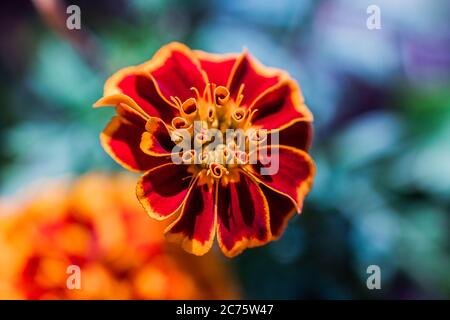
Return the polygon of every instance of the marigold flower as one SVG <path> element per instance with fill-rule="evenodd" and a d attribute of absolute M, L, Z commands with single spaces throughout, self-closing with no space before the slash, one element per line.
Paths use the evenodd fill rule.
<path fill-rule="evenodd" d="M 158 220 L 176 217 L 164 232 L 168 238 L 179 242 L 185 250 L 197 255 L 202 255 L 209 251 L 217 234 L 218 243 L 225 256 L 234 257 L 246 248 L 260 246 L 281 236 L 289 219 L 302 209 L 304 198 L 310 190 L 315 170 L 314 164 L 308 153 L 312 137 L 312 114 L 305 105 L 299 86 L 285 71 L 263 66 L 245 51 L 240 54 L 212 54 L 200 51 L 193 51 L 179 43 L 171 43 L 160 49 L 150 61 L 138 66 L 124 68 L 113 75 L 105 84 L 104 95 L 94 106 L 115 106 L 117 113 L 101 134 L 101 143 L 108 154 L 126 169 L 144 173 L 137 185 L 137 197 L 150 216 Z M 225 134 L 229 129 L 244 132 L 244 139 L 239 142 L 237 138 L 212 147 L 215 138 L 211 137 L 210 130 Z M 275 154 L 279 160 L 279 167 L 269 175 L 261 173 L 270 161 L 262 161 Z M 185 146 L 187 140 L 188 146 L 197 145 L 202 149 L 184 149 L 179 155 L 179 163 L 173 162 L 176 146 Z M 255 153 L 250 152 L 250 145 L 256 146 Z"/>
<path fill-rule="evenodd" d="M 1 199 L 0 204 L 0 294 L 0 299 L 228 299 L 237 298 L 237 288 L 232 275 L 216 255 L 210 254 L 198 259 L 182 251 L 179 247 L 167 243 L 162 234 L 165 223 L 154 221 L 148 218 L 134 196 L 134 178 L 124 175 L 113 177 L 101 174 L 88 174 L 72 184 L 55 183 L 52 187 L 46 187 L 26 203 L 17 203 L 14 207 L 5 205 L 16 201 Z M 71 272 L 70 265 L 80 267 L 80 289 L 69 287 Z"/>

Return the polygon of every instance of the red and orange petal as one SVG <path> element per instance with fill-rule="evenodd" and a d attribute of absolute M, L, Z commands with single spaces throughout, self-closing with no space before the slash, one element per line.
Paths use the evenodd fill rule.
<path fill-rule="evenodd" d="M 273 130 L 268 136 L 268 140 L 267 144 L 270 145 L 271 141 L 272 134 L 278 134 L 278 144 L 293 147 L 304 151 L 308 151 L 311 147 L 313 135 L 313 127 L 312 122 L 304 120 L 300 120 L 294 122 L 294 123 L 280 131 Z"/>
<path fill-rule="evenodd" d="M 240 85 L 244 83 L 244 96 L 242 102 L 242 106 L 250 107 L 257 97 L 264 92 L 264 91 L 280 82 L 287 74 L 278 69 L 265 67 L 259 62 L 253 58 L 245 51 L 239 56 L 233 68 L 232 73 L 229 79 L 227 86 L 230 92 L 230 96 L 236 100 Z"/>
<path fill-rule="evenodd" d="M 176 144 L 172 141 L 169 130 L 164 122 L 160 118 L 151 117 L 147 122 L 145 126 L 146 130 L 141 137 L 140 147 L 143 152 L 152 156 L 170 156 Z"/>
<path fill-rule="evenodd" d="M 181 43 L 173 42 L 161 48 L 153 57 L 150 61 L 142 65 L 143 70 L 149 72 L 157 84 L 162 95 L 167 101 L 171 101 L 171 97 L 177 97 L 184 101 L 191 97 L 195 97 L 195 93 L 190 89 L 193 87 L 202 92 L 208 82 L 208 78 L 201 68 L 199 61 L 193 52 L 187 47 Z"/>
<path fill-rule="evenodd" d="M 216 233 L 221 250 L 227 257 L 233 257 L 240 254 L 244 249 L 263 245 L 280 237 L 290 219 L 294 216 L 297 211 L 296 207 L 289 197 L 268 187 L 264 184 L 254 180 L 244 172 L 240 172 L 239 177 L 225 185 L 218 183 L 214 186 L 194 184 L 189 191 L 178 218 L 167 228 L 165 233 L 169 241 L 180 243 L 183 249 L 196 255 L 202 255 L 210 250 Z"/>
<path fill-rule="evenodd" d="M 289 198 L 282 194 L 274 191 L 263 184 L 259 184 L 259 186 L 263 192 L 266 199 L 269 207 L 270 217 L 270 232 L 272 236 L 271 240 L 276 240 L 281 236 L 285 229 L 289 220 L 297 213 L 296 207 L 292 201 Z"/>
<path fill-rule="evenodd" d="M 106 81 L 104 88 L 104 99 L 109 96 L 116 96 L 117 101 L 126 104 L 132 107 L 138 106 L 147 116 L 158 117 L 169 123 L 172 118 L 178 115 L 178 111 L 169 100 L 171 99 L 165 99 L 162 95 L 159 87 L 152 75 L 143 69 L 140 65 L 135 67 L 127 67 L 117 72 Z M 98 106 L 117 105 L 117 102 L 100 99 L 94 106 Z M 120 95 L 124 96 L 121 102 Z"/>
<path fill-rule="evenodd" d="M 298 212 L 302 211 L 303 202 L 305 197 L 310 191 L 315 172 L 315 166 L 313 161 L 309 155 L 304 151 L 291 147 L 281 146 L 270 146 L 264 147 L 258 150 L 258 160 L 256 164 L 250 165 L 250 174 L 259 182 L 271 189 L 286 196 L 292 200 Z M 274 170 L 269 174 L 262 174 L 261 169 Z M 278 156 L 278 166 L 275 162 Z"/>
<path fill-rule="evenodd" d="M 215 234 L 217 215 L 215 206 L 217 194 L 215 185 L 201 184 L 195 183 L 191 188 L 178 218 L 169 226 L 165 232 L 167 238 L 173 242 L 179 243 L 183 249 L 190 253 L 197 255 L 203 255 L 209 251 L 213 243 Z"/>
<path fill-rule="evenodd" d="M 225 186 L 219 183 L 218 197 L 217 202 L 217 234 L 219 246 L 224 254 L 229 257 L 233 257 L 237 255 L 247 248 L 262 245 L 268 242 L 271 238 L 269 205 L 260 187 L 248 176 L 241 172 L 238 179 L 231 181 Z"/>
<path fill-rule="evenodd" d="M 146 121 L 148 121 L 149 117 L 144 113 L 143 113 L 138 109 L 132 107 L 128 104 L 122 103 L 118 103 L 115 108 L 117 115 L 118 115 L 128 122 L 133 124 L 141 128 L 145 128 Z"/>
<path fill-rule="evenodd" d="M 252 120 L 252 126 L 269 130 L 281 130 L 299 121 L 312 121 L 313 118 L 311 113 L 305 105 L 303 99 L 301 92 L 296 82 L 291 79 L 284 79 L 284 80 L 269 88 L 260 94 L 252 104 L 250 108 L 252 110 L 257 110 Z"/>
<path fill-rule="evenodd" d="M 197 58 L 199 59 L 201 67 L 206 73 L 210 82 L 215 84 L 218 86 L 222 86 L 226 87 L 228 84 L 230 76 L 233 70 L 234 65 L 239 57 L 239 54 L 215 54 L 209 53 L 202 51 L 196 50 L 194 52 Z"/>
<path fill-rule="evenodd" d="M 121 108 L 125 116 L 131 116 L 130 122 L 134 122 L 136 121 L 139 123 L 148 119 L 149 115 L 130 97 L 120 93 L 117 94 L 109 95 L 103 97 L 96 102 L 93 106 L 94 108 L 110 106 L 116 106 L 116 109 Z M 117 110 L 118 114 L 122 114 Z"/>
<path fill-rule="evenodd" d="M 100 135 L 100 141 L 105 151 L 118 163 L 128 170 L 138 172 L 146 171 L 162 164 L 170 161 L 170 157 L 159 157 L 151 156 L 143 152 L 140 147 L 140 142 L 144 129 L 118 116 L 112 118 Z"/>
<path fill-rule="evenodd" d="M 179 165 L 172 163 L 167 163 L 153 169 L 144 174 L 139 181 L 137 185 L 136 192 L 139 201 L 151 217 L 160 220 L 166 219 L 177 211 L 183 205 L 190 186 L 193 174 L 188 171 L 189 167 L 184 165 Z"/>

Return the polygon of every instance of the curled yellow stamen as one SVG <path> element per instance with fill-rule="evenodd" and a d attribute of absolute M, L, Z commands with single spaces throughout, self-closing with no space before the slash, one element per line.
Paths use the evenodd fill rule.
<path fill-rule="evenodd" d="M 188 98 L 181 106 L 181 111 L 184 116 L 191 120 L 197 115 L 198 109 L 196 100 L 193 98 Z"/>
<path fill-rule="evenodd" d="M 209 168 L 208 173 L 209 174 L 214 178 L 216 179 L 220 179 L 223 175 L 228 173 L 228 172 L 224 166 L 220 164 L 216 163 L 212 163 Z"/>
<path fill-rule="evenodd" d="M 243 108 L 238 108 L 234 110 L 231 115 L 232 121 L 235 126 L 239 126 L 243 123 L 247 113 L 245 109 Z"/>
<path fill-rule="evenodd" d="M 208 106 L 207 115 L 207 120 L 211 123 L 213 123 L 215 119 L 216 113 L 216 111 L 214 107 L 210 106 L 209 108 Z"/>
<path fill-rule="evenodd" d="M 174 129 L 185 129 L 189 127 L 189 124 L 185 118 L 179 117 L 175 117 L 174 119 L 173 117 L 171 124 Z"/>
<path fill-rule="evenodd" d="M 183 135 L 179 132 L 175 130 L 176 131 L 171 132 L 171 140 L 175 143 L 177 144 L 183 141 L 184 139 Z"/>
<path fill-rule="evenodd" d="M 215 104 L 220 107 L 225 105 L 228 101 L 230 97 L 230 93 L 226 87 L 222 86 L 217 86 L 219 87 L 215 88 L 214 94 L 215 100 Z"/>
<path fill-rule="evenodd" d="M 205 170 L 208 183 L 212 182 L 217 179 L 226 180 L 230 179 L 235 170 L 236 166 L 248 164 L 249 160 L 248 154 L 244 152 L 250 143 L 258 144 L 265 139 L 265 133 L 253 132 L 251 136 L 247 135 L 251 119 L 256 111 L 240 106 L 244 98 L 243 92 L 245 87 L 242 83 L 238 90 L 231 97 L 231 92 L 224 86 L 218 86 L 213 83 L 207 83 L 204 89 L 200 92 L 196 87 L 189 88 L 193 92 L 192 97 L 183 101 L 178 97 L 170 97 L 180 111 L 180 115 L 174 118 L 171 123 L 172 127 L 171 132 L 174 142 L 187 138 L 178 133 L 185 133 L 177 129 L 188 129 L 189 143 L 193 143 L 195 150 L 190 150 L 180 154 L 182 163 L 196 165 Z M 214 146 L 215 137 L 209 129 L 214 129 L 224 133 L 228 129 L 237 129 L 232 138 L 222 145 Z M 189 144 L 187 148 L 193 147 Z"/>

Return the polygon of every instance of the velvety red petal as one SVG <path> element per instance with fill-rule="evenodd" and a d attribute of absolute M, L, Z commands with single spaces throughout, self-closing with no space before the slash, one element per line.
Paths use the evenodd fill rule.
<path fill-rule="evenodd" d="M 172 223 L 166 230 L 166 235 L 169 240 L 181 243 L 183 249 L 196 255 L 203 255 L 209 251 L 214 240 L 216 220 L 216 215 L 214 206 L 215 200 L 215 186 L 208 186 L 208 184 L 200 185 L 196 184 L 191 189 L 184 205 L 181 213 L 177 220 Z"/>
<path fill-rule="evenodd" d="M 140 146 L 142 151 L 150 155 L 157 156 L 170 156 L 175 145 L 171 138 L 169 131 L 164 122 L 160 119 L 151 117 L 146 124 L 146 132 L 143 133 Z"/>
<path fill-rule="evenodd" d="M 295 122 L 291 125 L 281 130 L 272 130 L 268 136 L 267 145 L 284 145 L 294 147 L 301 150 L 308 151 L 311 146 L 312 142 L 313 134 L 313 127 L 312 122 L 300 120 Z M 279 136 L 277 139 L 271 138 L 275 135 Z"/>
<path fill-rule="evenodd" d="M 144 70 L 147 70 L 154 78 L 162 95 L 170 102 L 172 97 L 178 97 L 183 101 L 196 95 L 191 89 L 193 87 L 197 88 L 202 93 L 208 81 L 206 74 L 202 73 L 200 63 L 193 52 L 187 47 L 182 44 L 173 42 L 163 47 L 154 55 L 151 61 L 143 65 Z"/>
<path fill-rule="evenodd" d="M 256 179 L 270 188 L 289 197 L 293 201 L 297 208 L 298 212 L 301 212 L 304 198 L 311 188 L 313 179 L 315 172 L 315 166 L 313 161 L 309 155 L 302 150 L 286 146 L 269 146 L 258 150 L 258 163 L 250 165 L 252 174 Z M 261 172 L 262 169 L 269 169 L 270 174 Z"/>
<path fill-rule="evenodd" d="M 259 184 L 260 187 L 264 194 L 269 206 L 270 216 L 270 228 L 272 236 L 272 239 L 277 239 L 281 236 L 285 229 L 289 220 L 296 214 L 296 208 L 291 199 L 282 194 L 278 193 L 267 187 L 263 184 Z"/>
<path fill-rule="evenodd" d="M 105 97 L 112 95 L 122 94 L 130 98 L 149 116 L 158 117 L 169 123 L 173 117 L 179 115 L 178 111 L 170 102 L 170 100 L 165 100 L 161 95 L 155 81 L 150 74 L 139 67 L 128 67 L 119 71 L 109 78 L 105 85 L 104 92 Z M 122 103 L 127 103 L 127 101 L 122 101 Z"/>
<path fill-rule="evenodd" d="M 247 53 L 245 51 L 237 60 L 234 66 L 229 80 L 228 87 L 232 98 L 236 99 L 241 84 L 244 84 L 243 97 L 244 95 L 241 105 L 249 107 L 259 95 L 269 88 L 277 84 L 285 74 L 278 70 L 265 67 L 258 62 Z"/>
<path fill-rule="evenodd" d="M 137 185 L 136 192 L 138 199 L 149 215 L 154 218 L 160 220 L 165 219 L 177 211 L 182 205 L 188 192 L 189 186 L 192 179 L 192 174 L 188 170 L 188 166 L 169 163 L 152 169 L 142 176 Z"/>
<path fill-rule="evenodd" d="M 139 147 L 140 140 L 144 129 L 118 116 L 111 118 L 111 120 L 100 135 L 100 140 L 102 145 L 105 150 L 114 160 L 127 169 L 133 171 L 146 171 L 169 161 L 170 161 L 170 157 L 153 157 L 146 154 Z"/>
<path fill-rule="evenodd" d="M 250 177 L 243 173 L 239 173 L 239 181 L 230 182 L 225 186 L 219 183 L 218 198 L 218 217 L 217 228 L 219 245 L 226 256 L 233 257 L 240 253 L 246 248 L 261 245 L 270 240 L 271 236 L 269 223 L 269 208 L 263 193 L 257 184 L 252 181 Z"/>
<path fill-rule="evenodd" d="M 202 68 L 207 74 L 209 81 L 219 86 L 227 86 L 230 74 L 237 60 L 238 56 L 237 54 L 213 54 L 201 51 L 194 51 L 195 54 L 200 62 Z"/>
<path fill-rule="evenodd" d="M 252 110 L 257 110 L 254 114 L 252 120 L 252 125 L 258 127 L 270 130 L 271 129 L 280 129 L 288 126 L 299 120 L 312 121 L 313 118 L 311 113 L 305 105 L 299 88 L 295 81 L 291 79 L 287 79 L 264 91 L 254 102 L 251 107 Z"/>
<path fill-rule="evenodd" d="M 127 121 L 132 123 L 141 128 L 145 128 L 146 120 L 148 117 L 137 110 L 133 108 L 126 104 L 120 103 L 116 105 L 116 113 L 123 119 L 127 120 Z"/>
<path fill-rule="evenodd" d="M 172 118 L 178 115 L 178 111 L 172 106 L 168 104 L 159 96 L 154 83 L 150 78 L 141 74 L 135 74 L 124 78 L 118 85 L 122 90 L 126 94 L 133 98 L 136 102 L 149 116 L 158 117 L 169 123 Z"/>

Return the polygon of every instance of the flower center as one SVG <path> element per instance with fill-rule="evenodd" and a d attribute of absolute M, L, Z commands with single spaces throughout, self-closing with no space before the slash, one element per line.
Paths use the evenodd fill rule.
<path fill-rule="evenodd" d="M 248 164 L 248 154 L 252 144 L 258 144 L 266 137 L 257 130 L 251 128 L 251 121 L 255 111 L 250 111 L 240 105 L 243 99 L 244 84 L 240 88 L 235 98 L 231 98 L 229 90 L 225 87 L 209 83 L 205 88 L 202 94 L 195 88 L 191 88 L 195 93 L 196 97 L 182 101 L 177 97 L 170 97 L 180 112 L 180 116 L 173 118 L 171 132 L 172 140 L 177 143 L 183 142 L 185 146 L 181 159 L 186 164 L 192 164 L 192 169 L 197 172 L 204 171 L 210 181 L 233 179 L 235 168 Z M 185 141 L 186 134 L 189 141 Z"/>

